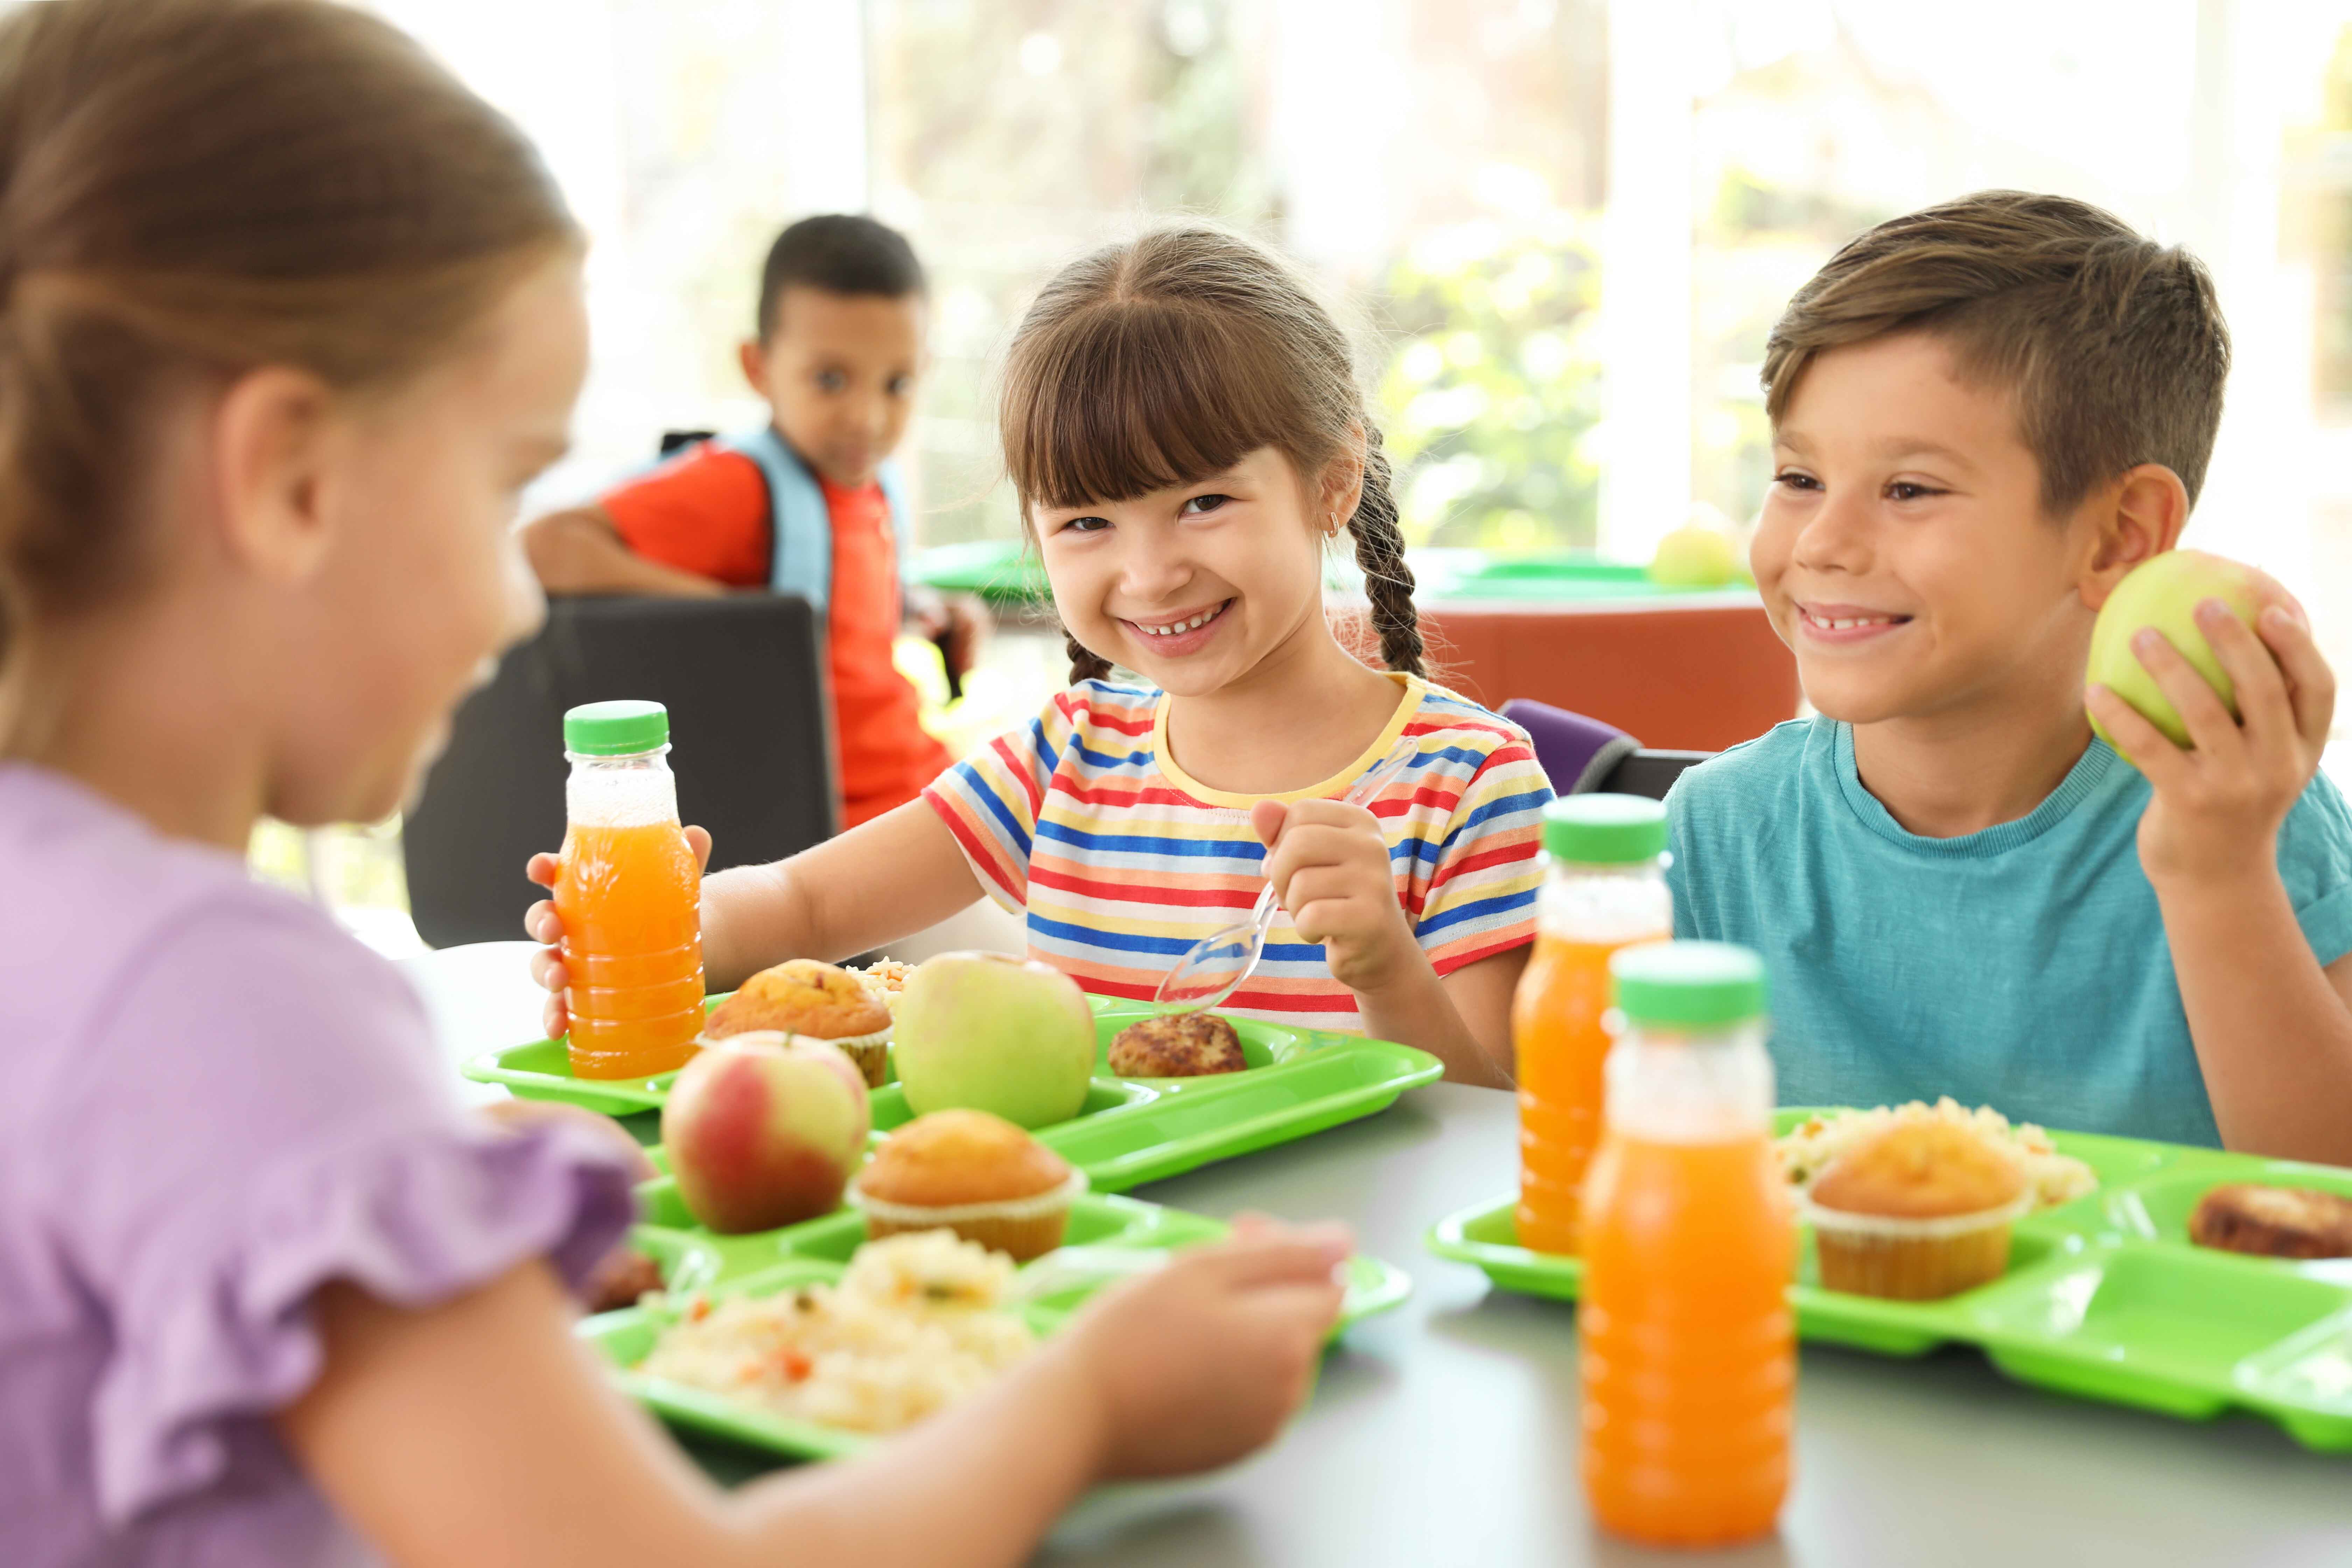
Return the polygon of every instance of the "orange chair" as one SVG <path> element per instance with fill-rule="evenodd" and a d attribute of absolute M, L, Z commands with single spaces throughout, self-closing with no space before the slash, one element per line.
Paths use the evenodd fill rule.
<path fill-rule="evenodd" d="M 1432 673 L 1438 681 L 1492 709 L 1511 698 L 1526 698 L 1591 716 L 1636 735 L 1645 747 L 1712 752 L 1738 744 L 1797 714 L 1801 695 L 1793 657 L 1773 631 L 1759 603 L 1709 595 L 1681 604 L 1662 600 L 1508 605 L 1437 600 L 1423 605 L 1421 617 Z"/>

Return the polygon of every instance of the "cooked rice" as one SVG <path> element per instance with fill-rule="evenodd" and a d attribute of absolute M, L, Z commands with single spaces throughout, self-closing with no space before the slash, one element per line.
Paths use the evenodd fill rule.
<path fill-rule="evenodd" d="M 914 965 L 886 958 L 877 960 L 862 969 L 853 968 L 848 972 L 856 976 L 888 1006 L 893 1007 L 913 971 Z"/>
<path fill-rule="evenodd" d="M 895 1236 L 862 1246 L 837 1288 L 820 1284 L 761 1298 L 694 1299 L 681 1321 L 666 1330 L 638 1371 L 734 1397 L 766 1412 L 858 1432 L 883 1433 L 900 1429 L 985 1385 L 1034 1348 L 1034 1338 L 1021 1318 L 1000 1305 L 1015 1271 L 1010 1259 L 940 1230 Z"/>
<path fill-rule="evenodd" d="M 1809 1118 L 1778 1141 L 1777 1147 L 1788 1181 L 1799 1188 L 1808 1187 L 1823 1168 L 1849 1149 L 1895 1126 L 1910 1123 L 1946 1121 L 2008 1149 L 2022 1162 L 2038 1208 L 2055 1206 L 2093 1191 L 2099 1184 L 2088 1164 L 2056 1152 L 2047 1132 L 2037 1124 L 2011 1122 L 1989 1106 L 1967 1110 L 1948 1096 L 1931 1107 L 1916 1100 L 1898 1107 L 1835 1112 Z"/>

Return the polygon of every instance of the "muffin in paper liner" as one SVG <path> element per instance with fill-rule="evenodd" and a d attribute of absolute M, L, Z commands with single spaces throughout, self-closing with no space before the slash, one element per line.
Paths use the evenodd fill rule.
<path fill-rule="evenodd" d="M 863 1213 L 871 1240 L 907 1232 L 945 1228 L 975 1244 L 1008 1254 L 1017 1262 L 1026 1262 L 1061 1247 L 1071 1206 L 1089 1187 L 1085 1171 L 1074 1168 L 1066 1178 L 1046 1191 L 1024 1197 L 987 1202 L 944 1205 L 911 1205 L 874 1198 L 853 1182 L 846 1194 L 848 1203 Z"/>
<path fill-rule="evenodd" d="M 706 1041 L 735 1037 L 749 1033 L 776 1032 L 808 1039 L 821 1039 L 843 1050 L 858 1068 L 869 1089 L 881 1086 L 887 1070 L 887 1047 L 893 1025 L 891 1011 L 884 998 L 852 972 L 812 960 L 793 959 L 755 973 L 709 1014 L 703 1031 Z"/>
<path fill-rule="evenodd" d="M 802 1034 L 793 1037 L 821 1040 L 842 1050 L 858 1068 L 869 1089 L 879 1089 L 887 1082 L 888 1068 L 888 1048 L 893 1030 L 886 1027 L 869 1034 L 837 1037 Z"/>
<path fill-rule="evenodd" d="M 2029 1191 L 2010 1203 L 1973 1213 L 1929 1217 L 1907 1217 L 1854 1213 L 1822 1206 L 1808 1194 L 1800 1200 L 1801 1216 L 1814 1231 L 1821 1284 L 1826 1289 L 1884 1299 L 1907 1300 L 1939 1300 L 1997 1279 L 2007 1270 L 2013 1223 L 2033 1208 L 2034 1195 Z"/>

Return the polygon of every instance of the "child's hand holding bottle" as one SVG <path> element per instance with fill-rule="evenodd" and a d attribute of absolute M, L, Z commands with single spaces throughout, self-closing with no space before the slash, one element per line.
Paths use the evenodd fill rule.
<path fill-rule="evenodd" d="M 537 901 L 527 910 L 523 923 L 527 937 L 542 944 L 542 951 L 531 957 L 532 979 L 551 994 L 541 1014 L 547 1038 L 562 1039 L 570 1026 L 565 997 L 570 978 L 562 956 L 563 925 L 552 898 Z M 558 854 L 544 852 L 530 858 L 525 874 L 532 883 L 553 889 L 562 864 Z M 685 826 L 684 834 L 696 857 L 698 871 L 707 870 L 713 844 L 709 832 L 698 826 Z M 709 913 L 706 903 L 703 918 L 705 953 L 709 942 Z"/>

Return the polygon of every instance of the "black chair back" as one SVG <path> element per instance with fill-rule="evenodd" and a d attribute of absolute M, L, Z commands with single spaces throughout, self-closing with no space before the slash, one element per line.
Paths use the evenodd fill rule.
<path fill-rule="evenodd" d="M 1664 800 L 1677 777 L 1687 768 L 1710 757 L 1713 753 L 1696 751 L 1643 749 L 1633 752 L 1622 759 L 1598 786 L 1601 791 Z"/>
<path fill-rule="evenodd" d="M 551 601 L 546 628 L 504 658 L 493 680 L 459 708 L 449 744 L 403 826 L 403 847 L 413 920 L 431 946 L 521 938 L 521 914 L 542 893 L 522 875 L 529 856 L 560 847 L 566 823 L 562 715 L 579 703 L 622 698 L 657 700 L 668 708 L 681 817 L 713 833 L 713 868 L 778 859 L 829 837 L 838 828 L 832 736 L 819 620 L 804 599 L 761 594 L 715 600 L 584 597 Z"/>

